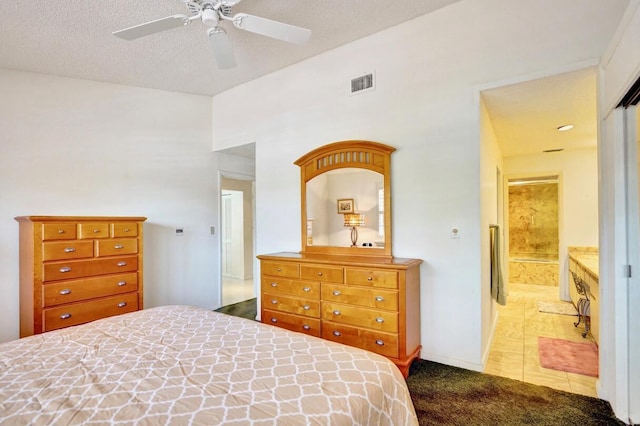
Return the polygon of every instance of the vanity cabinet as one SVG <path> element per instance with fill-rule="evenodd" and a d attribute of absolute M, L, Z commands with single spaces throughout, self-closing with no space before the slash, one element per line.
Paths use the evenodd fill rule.
<path fill-rule="evenodd" d="M 420 281 L 419 270 L 420 260 L 395 258 L 389 259 L 292 253 L 278 253 L 258 256 L 261 263 L 261 318 L 262 322 L 368 350 L 387 357 L 394 362 L 406 378 L 411 362 L 420 355 Z"/>
<path fill-rule="evenodd" d="M 579 248 L 569 247 L 569 293 L 574 306 L 578 306 L 578 302 L 581 296 L 578 293 L 572 277 L 571 272 L 575 273 L 579 279 L 581 279 L 588 293 L 589 301 L 590 331 L 596 342 L 599 343 L 599 280 L 598 253 L 595 248 Z"/>
<path fill-rule="evenodd" d="M 142 274 L 143 246 L 143 217 L 89 217 L 47 216 L 23 216 L 14 218 L 19 222 L 20 280 L 20 338 L 87 322 L 102 318 L 143 309 L 143 278 Z"/>

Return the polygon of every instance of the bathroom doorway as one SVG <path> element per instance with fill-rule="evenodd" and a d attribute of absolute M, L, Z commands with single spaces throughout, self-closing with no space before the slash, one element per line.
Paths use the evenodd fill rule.
<path fill-rule="evenodd" d="M 586 68 L 520 82 L 494 86 L 481 92 L 488 122 L 486 136 L 487 144 L 493 139 L 499 147 L 491 161 L 499 166 L 504 180 L 498 183 L 497 195 L 504 189 L 504 224 L 503 276 L 507 284 L 507 306 L 497 306 L 496 322 L 484 372 L 566 391 L 596 397 L 596 378 L 543 367 L 540 362 L 540 339 L 559 339 L 577 344 L 592 342 L 593 336 L 582 337 L 583 328 L 574 326 L 577 316 L 543 310 L 549 307 L 573 308 L 570 298 L 569 250 L 572 246 L 598 248 L 598 169 L 596 91 L 597 75 L 595 68 Z M 488 218 L 490 224 L 499 219 L 499 212 L 495 218 Z M 513 202 L 519 196 L 525 197 L 518 204 Z"/>

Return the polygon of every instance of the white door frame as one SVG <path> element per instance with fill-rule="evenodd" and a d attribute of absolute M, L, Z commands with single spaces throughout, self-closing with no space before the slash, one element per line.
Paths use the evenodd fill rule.
<path fill-rule="evenodd" d="M 640 422 L 640 359 L 640 334 L 637 329 L 640 324 L 640 197 L 640 174 L 638 151 L 639 138 L 638 129 L 638 111 L 636 106 L 631 106 L 624 110 L 626 157 L 626 189 L 626 204 L 627 250 L 628 262 L 630 269 L 626 289 L 627 307 L 626 318 L 621 320 L 626 322 L 628 369 L 628 395 L 629 417 L 630 423 L 636 424 Z"/>

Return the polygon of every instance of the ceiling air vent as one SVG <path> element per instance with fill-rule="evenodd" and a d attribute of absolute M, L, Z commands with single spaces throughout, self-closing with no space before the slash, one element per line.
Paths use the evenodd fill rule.
<path fill-rule="evenodd" d="M 374 75 L 373 73 L 369 73 L 364 75 L 356 77 L 351 79 L 351 84 L 350 93 L 353 94 L 363 93 L 363 92 L 372 90 L 375 88 Z"/>

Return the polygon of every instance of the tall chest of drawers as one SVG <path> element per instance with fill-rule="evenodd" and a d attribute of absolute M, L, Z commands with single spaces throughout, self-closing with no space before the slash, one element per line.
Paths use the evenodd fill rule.
<path fill-rule="evenodd" d="M 422 260 L 412 259 L 383 259 L 360 257 L 321 255 L 306 255 L 298 253 L 279 253 L 258 256 L 261 262 L 261 322 L 273 325 L 376 352 L 391 359 L 406 377 L 411 363 L 420 354 L 420 281 L 419 266 Z"/>
<path fill-rule="evenodd" d="M 77 217 L 55 216 L 23 216 L 14 218 L 19 222 L 20 278 L 20 338 L 141 309 L 143 308 L 143 227 L 144 217 Z"/>

